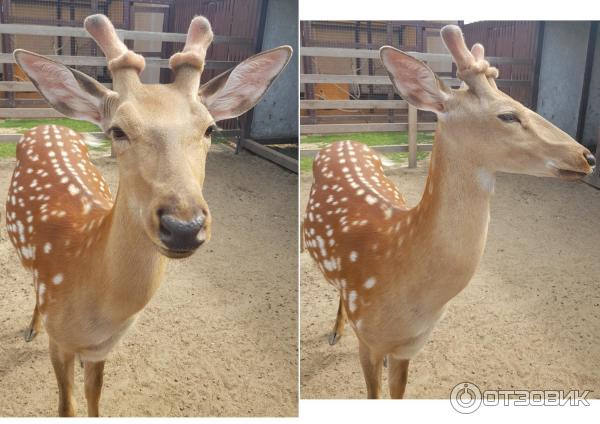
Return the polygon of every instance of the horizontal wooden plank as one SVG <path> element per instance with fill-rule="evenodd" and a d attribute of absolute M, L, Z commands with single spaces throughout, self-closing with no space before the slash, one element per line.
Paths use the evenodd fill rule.
<path fill-rule="evenodd" d="M 0 144 L 6 144 L 15 143 L 19 141 L 19 139 L 23 136 L 20 134 L 0 134 Z M 97 138 L 101 139 L 106 138 L 105 134 L 101 132 L 95 132 L 91 133 L 81 133 L 84 134 L 89 134 L 96 137 Z"/>
<path fill-rule="evenodd" d="M 50 118 L 65 117 L 64 115 L 52 108 L 0 108 L 0 119 L 4 119 L 8 118 L 13 119 L 27 119 Z"/>
<path fill-rule="evenodd" d="M 401 100 L 300 100 L 300 109 L 408 109 L 408 102 Z"/>
<path fill-rule="evenodd" d="M 383 123 L 406 122 L 408 110 L 406 109 L 390 109 L 394 112 L 392 116 L 386 113 L 378 114 L 359 113 L 354 111 L 350 113 L 343 115 L 317 114 L 314 116 L 304 115 L 300 117 L 301 125 L 318 124 L 332 124 L 355 123 Z M 380 109 L 383 111 L 386 109 Z"/>
<path fill-rule="evenodd" d="M 242 138 L 241 141 L 241 146 L 246 149 L 289 170 L 295 173 L 298 173 L 298 161 L 282 153 L 256 142 L 256 141 L 250 139 Z"/>
<path fill-rule="evenodd" d="M 44 55 L 48 58 L 69 66 L 107 66 L 106 58 L 102 56 L 77 56 L 55 55 Z M 240 62 L 228 61 L 207 61 L 205 65 L 205 69 L 218 69 L 227 70 Z M 165 59 L 146 57 L 145 60 L 147 67 L 152 67 L 169 68 L 169 59 Z M 17 63 L 11 53 L 0 53 L 0 63 Z"/>
<path fill-rule="evenodd" d="M 332 134 L 382 132 L 394 132 L 407 131 L 408 127 L 408 123 L 376 123 L 366 124 L 318 124 L 300 125 L 300 131 L 301 135 L 312 134 Z M 417 127 L 419 131 L 434 131 L 436 127 L 436 123 L 419 123 Z"/>
<path fill-rule="evenodd" d="M 300 83 L 332 83 L 355 84 L 391 85 L 391 79 L 387 76 L 357 75 L 347 75 L 325 74 L 300 74 Z"/>
<path fill-rule="evenodd" d="M 0 81 L 0 92 L 34 92 L 38 90 L 35 87 L 32 82 L 26 81 Z M 108 88 L 112 88 L 112 84 L 108 83 L 104 83 L 103 85 Z"/>
<path fill-rule="evenodd" d="M 356 49 L 338 48 L 312 47 L 301 47 L 300 52 L 301 56 L 325 57 L 336 58 L 351 58 L 374 59 L 380 59 L 379 50 Z M 420 60 L 427 61 L 441 61 L 450 63 L 452 60 L 451 54 L 410 52 L 405 52 Z M 486 60 L 492 64 L 505 64 L 532 65 L 532 60 L 525 58 L 499 57 L 486 57 Z"/>
<path fill-rule="evenodd" d="M 348 84 L 377 85 L 391 85 L 391 79 L 387 76 L 355 75 L 314 74 L 300 74 L 300 83 L 315 83 Z M 496 84 L 501 87 L 506 86 L 512 86 L 516 87 L 523 86 L 529 86 L 532 82 L 528 80 L 519 80 L 497 79 Z M 447 85 L 451 87 L 459 87 L 462 81 L 456 78 L 443 77 L 439 78 Z"/>
<path fill-rule="evenodd" d="M 339 83 L 352 84 L 375 85 L 390 85 L 392 84 L 389 76 L 361 75 L 346 75 L 324 74 L 300 74 L 300 83 Z M 461 85 L 461 80 L 455 78 L 441 77 L 441 79 L 448 85 L 453 87 Z"/>
<path fill-rule="evenodd" d="M 408 152 L 408 145 L 383 145 L 381 146 L 371 146 L 369 147 L 381 153 L 397 153 Z M 300 157 L 310 157 L 314 158 L 321 149 L 300 149 Z M 432 151 L 432 144 L 417 144 L 417 151 Z"/>
<path fill-rule="evenodd" d="M 92 38 L 83 27 L 78 27 L 35 25 L 11 24 L 0 24 L 0 34 L 34 35 L 39 36 L 62 36 L 69 37 Z M 138 31 L 117 29 L 116 31 L 120 39 L 128 40 L 151 41 L 173 42 L 184 43 L 186 40 L 186 34 L 178 33 L 168 33 L 144 31 Z M 254 44 L 252 39 L 245 37 L 225 36 L 215 35 L 213 39 L 213 44 L 221 44 L 225 43 L 230 44 L 253 46 Z"/>

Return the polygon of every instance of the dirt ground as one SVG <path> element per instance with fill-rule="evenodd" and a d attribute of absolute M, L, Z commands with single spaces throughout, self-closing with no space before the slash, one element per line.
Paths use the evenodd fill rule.
<path fill-rule="evenodd" d="M 212 241 L 190 258 L 182 261 L 171 261 L 164 281 L 157 294 L 107 361 L 100 414 L 113 416 L 297 416 L 297 176 L 251 154 L 234 155 L 228 147 L 216 145 L 209 155 L 206 172 L 205 195 L 214 217 Z M 44 332 L 31 343 L 25 343 L 22 334 L 29 321 L 34 304 L 34 297 L 31 278 L 22 268 L 7 237 L 4 220 L 4 203 L 15 160 L 0 160 L 0 376 L 0 416 L 54 416 L 57 410 L 57 387 L 48 354 L 47 336 Z M 95 159 L 115 193 L 118 177 L 114 160 L 104 157 Z M 76 395 L 79 415 L 86 415 L 82 370 L 76 365 Z"/>
<path fill-rule="evenodd" d="M 450 303 L 446 315 L 433 332 L 429 342 L 410 364 L 406 398 L 447 398 L 455 384 L 466 381 L 477 384 L 482 391 L 488 389 L 565 389 L 594 390 L 589 397 L 600 398 L 600 263 L 599 259 L 600 227 L 600 192 L 585 184 L 515 175 L 499 175 L 493 200 L 487 246 L 478 270 L 469 286 Z M 301 255 L 301 398 L 366 398 L 366 390 L 359 363 L 357 339 L 347 324 L 345 336 L 333 347 L 328 345 L 327 336 L 335 320 L 338 298 L 337 291 L 326 282 L 307 252 Z M 393 170 L 392 178 L 405 195 L 409 205 L 415 205 L 421 196 L 426 180 L 427 164 L 423 163 L 415 170 Z M 312 178 L 307 174 L 301 176 L 301 214 L 305 208 Z M 384 395 L 388 397 L 387 381 L 384 369 Z"/>

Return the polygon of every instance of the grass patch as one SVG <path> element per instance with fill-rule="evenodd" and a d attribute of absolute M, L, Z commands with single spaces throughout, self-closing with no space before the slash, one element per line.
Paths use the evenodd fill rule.
<path fill-rule="evenodd" d="M 0 143 L 0 158 L 6 158 L 15 157 L 16 151 L 16 143 Z"/>
<path fill-rule="evenodd" d="M 14 129 L 13 133 L 17 133 L 21 134 L 30 129 L 40 125 L 47 125 L 52 124 L 66 127 L 78 132 L 102 132 L 100 128 L 93 124 L 83 121 L 66 118 L 54 118 L 50 119 L 10 119 L 0 120 L 0 128 L 7 129 Z M 16 151 L 16 143 L 0 143 L 0 158 L 6 158 L 15 157 Z M 104 151 L 110 148 L 110 141 L 105 139 L 98 141 L 102 144 L 96 147 L 88 146 L 89 150 Z"/>
<path fill-rule="evenodd" d="M 98 146 L 94 146 L 88 145 L 88 149 L 90 150 L 97 151 L 103 151 L 110 150 L 111 146 L 111 140 L 105 138 L 100 140 L 95 140 L 101 144 Z"/>
<path fill-rule="evenodd" d="M 377 133 L 358 133 L 338 134 L 316 135 L 305 135 L 301 137 L 301 143 L 309 144 L 318 144 L 318 147 L 323 147 L 334 142 L 344 140 L 353 140 L 371 146 L 385 145 L 408 144 L 408 132 L 379 132 Z M 430 132 L 417 132 L 417 143 L 427 143 L 433 141 L 434 133 Z"/>
<path fill-rule="evenodd" d="M 211 143 L 214 144 L 219 144 L 228 142 L 229 138 L 224 135 L 224 134 L 217 131 L 214 131 L 211 137 Z"/>
<path fill-rule="evenodd" d="M 400 152 L 398 153 L 389 153 L 385 154 L 385 157 L 393 161 L 398 162 L 407 162 L 408 160 L 408 153 Z M 429 153 L 430 152 L 417 152 L 417 160 L 422 160 L 428 157 Z"/>
<path fill-rule="evenodd" d="M 0 120 L 0 128 L 14 128 L 16 133 L 22 133 L 30 129 L 39 125 L 45 125 L 52 124 L 67 127 L 79 132 L 101 132 L 101 129 L 97 126 L 91 123 L 85 121 L 69 119 L 70 118 L 54 118 L 50 119 L 10 119 Z"/>
<path fill-rule="evenodd" d="M 380 132 L 376 133 L 358 133 L 338 134 L 316 135 L 306 135 L 301 137 L 301 144 L 312 144 L 318 148 L 322 148 L 336 141 L 349 140 L 356 141 L 371 146 L 394 145 L 404 145 L 408 144 L 408 132 Z M 417 143 L 422 144 L 432 143 L 434 138 L 434 132 L 417 132 Z M 408 153 L 400 152 L 398 153 L 386 153 L 385 157 L 395 162 L 408 162 Z M 300 162 L 300 168 L 301 172 L 311 172 L 312 168 L 313 158 L 303 157 Z M 429 152 L 417 152 L 417 160 L 422 160 L 428 157 Z"/>
<path fill-rule="evenodd" d="M 301 157 L 300 160 L 300 168 L 301 172 L 311 172 L 312 170 L 313 158 L 305 157 Z"/>
<path fill-rule="evenodd" d="M 16 154 L 16 143 L 0 143 L 0 158 L 14 158 Z M 92 151 L 105 151 L 110 150 L 111 144 L 109 139 L 105 139 L 103 140 L 98 140 L 99 143 L 102 143 L 98 146 L 89 146 L 88 144 L 88 149 Z"/>

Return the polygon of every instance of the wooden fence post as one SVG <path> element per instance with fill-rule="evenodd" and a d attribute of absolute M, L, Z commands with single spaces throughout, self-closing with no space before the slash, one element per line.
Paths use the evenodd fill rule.
<path fill-rule="evenodd" d="M 409 103 L 408 108 L 408 150 L 409 168 L 415 168 L 417 163 L 417 109 Z"/>

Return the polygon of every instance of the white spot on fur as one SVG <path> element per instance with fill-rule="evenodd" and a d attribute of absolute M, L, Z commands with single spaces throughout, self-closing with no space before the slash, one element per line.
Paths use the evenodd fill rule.
<path fill-rule="evenodd" d="M 323 266 L 325 269 L 326 270 L 331 272 L 337 270 L 337 263 L 335 259 L 336 258 L 329 259 L 331 260 L 325 259 L 323 261 Z"/>
<path fill-rule="evenodd" d="M 68 186 L 68 190 L 70 194 L 74 196 L 80 193 L 80 189 L 73 184 L 71 184 Z"/>
<path fill-rule="evenodd" d="M 53 284 L 58 285 L 63 281 L 63 274 L 61 273 L 57 274 L 56 274 L 52 279 Z"/>
<path fill-rule="evenodd" d="M 365 196 L 365 199 L 368 204 L 371 205 L 375 204 L 377 202 L 377 198 L 369 194 Z"/>
<path fill-rule="evenodd" d="M 358 257 L 358 253 L 356 251 L 352 251 L 349 256 L 349 258 L 351 262 L 356 262 L 356 261 Z"/>
<path fill-rule="evenodd" d="M 367 289 L 371 289 L 376 283 L 376 279 L 374 277 L 370 277 L 372 278 L 367 279 L 364 284 L 363 286 Z"/>
<path fill-rule="evenodd" d="M 351 313 L 355 312 L 357 308 L 356 301 L 358 296 L 356 290 L 355 292 L 354 290 L 350 292 L 348 296 L 348 306 L 349 310 Z"/>
<path fill-rule="evenodd" d="M 484 169 L 478 169 L 476 174 L 477 180 L 480 186 L 484 191 L 489 193 L 493 193 L 495 184 L 495 179 L 494 175 L 490 172 Z"/>
<path fill-rule="evenodd" d="M 43 297 L 46 288 L 44 283 L 40 282 L 38 285 L 38 304 L 41 305 L 44 303 L 44 299 Z"/>

